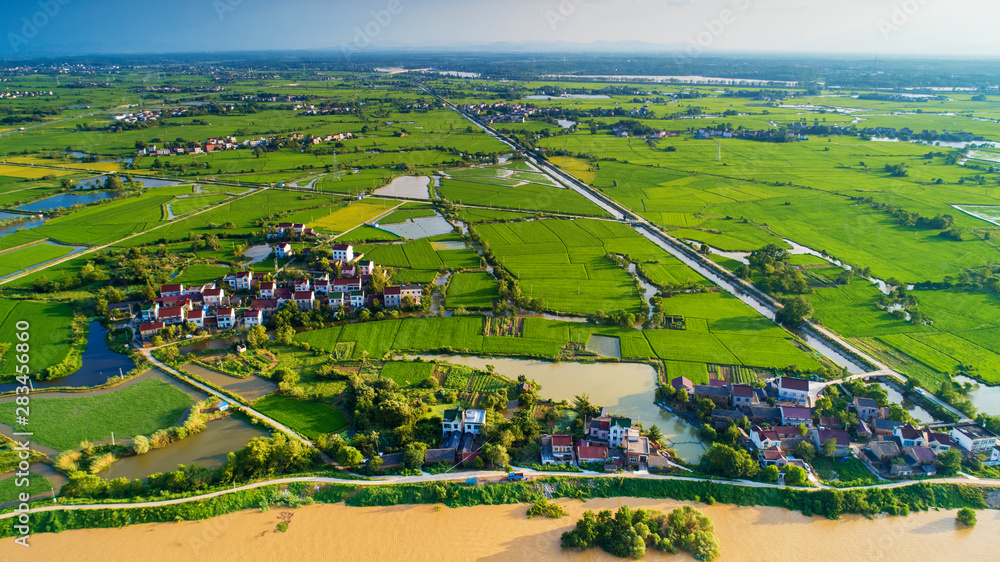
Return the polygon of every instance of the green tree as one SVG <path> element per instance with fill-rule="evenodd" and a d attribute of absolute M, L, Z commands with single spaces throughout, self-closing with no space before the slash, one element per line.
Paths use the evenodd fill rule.
<path fill-rule="evenodd" d="M 806 471 L 802 468 L 795 465 L 788 464 L 785 468 L 785 484 L 793 486 L 799 486 L 805 484 L 808 478 Z"/>
<path fill-rule="evenodd" d="M 482 455 L 487 463 L 494 467 L 502 467 L 510 465 L 510 457 L 506 447 L 502 445 L 487 443 L 482 448 Z"/>
<path fill-rule="evenodd" d="M 246 341 L 248 346 L 254 349 L 259 349 L 265 347 L 269 339 L 264 326 L 260 325 L 255 325 L 249 329 L 246 335 Z"/>
<path fill-rule="evenodd" d="M 425 453 L 427 446 L 423 443 L 415 442 L 407 444 L 404 448 L 404 464 L 407 468 L 414 469 L 418 469 L 423 466 L 425 458 Z"/>
<path fill-rule="evenodd" d="M 941 466 L 941 471 L 944 476 L 952 476 L 956 474 L 961 470 L 962 454 L 956 449 L 952 448 L 944 452 L 937 457 L 937 461 Z"/>
<path fill-rule="evenodd" d="M 355 468 L 363 462 L 363 457 L 360 451 L 351 446 L 344 446 L 341 450 L 337 461 L 342 465 L 351 468 Z"/>
<path fill-rule="evenodd" d="M 977 522 L 977 517 L 975 511 L 968 507 L 963 507 L 957 512 L 956 517 L 957 521 L 968 527 L 974 527 Z"/>
<path fill-rule="evenodd" d="M 647 436 L 651 441 L 658 442 L 663 438 L 661 431 L 657 425 L 652 425 L 647 432 Z"/>
<path fill-rule="evenodd" d="M 755 476 L 759 470 L 759 466 L 744 449 L 736 449 L 726 444 L 714 443 L 702 457 L 701 464 L 703 469 L 707 472 L 724 476 L 730 478 L 747 478 Z"/>
<path fill-rule="evenodd" d="M 830 438 L 825 441 L 822 445 L 822 452 L 824 456 L 829 457 L 833 457 L 837 450 L 837 440 L 834 438 Z"/>
<path fill-rule="evenodd" d="M 813 308 L 809 299 L 804 296 L 800 295 L 798 296 L 781 298 L 782 307 L 776 314 L 776 319 L 779 323 L 794 327 L 800 325 L 813 314 Z"/>
<path fill-rule="evenodd" d="M 764 468 L 762 472 L 763 479 L 768 482 L 776 482 L 781 471 L 774 465 L 769 465 Z"/>
<path fill-rule="evenodd" d="M 802 441 L 795 446 L 794 453 L 795 457 L 809 463 L 816 458 L 816 450 L 813 444 L 807 441 Z"/>

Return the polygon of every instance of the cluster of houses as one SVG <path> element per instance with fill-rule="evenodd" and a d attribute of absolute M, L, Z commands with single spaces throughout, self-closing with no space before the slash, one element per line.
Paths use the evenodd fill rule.
<path fill-rule="evenodd" d="M 468 113 L 483 117 L 484 121 L 488 123 L 524 123 L 529 116 L 541 112 L 536 108 L 532 108 L 522 104 L 512 104 L 504 102 L 489 103 L 469 104 L 462 106 L 462 109 Z"/>
<path fill-rule="evenodd" d="M 49 96 L 54 95 L 52 91 L 8 91 L 4 92 L 0 92 L 0 99 L 13 99 L 29 97 Z"/>
<path fill-rule="evenodd" d="M 749 433 L 740 429 L 744 445 L 762 466 L 775 466 L 779 468 L 792 464 L 809 469 L 804 461 L 794 456 L 793 452 L 803 440 L 812 443 L 818 452 L 830 439 L 836 443 L 831 452 L 833 457 L 847 457 L 853 453 L 851 436 L 843 422 L 835 417 L 815 416 L 811 405 L 815 397 L 808 380 L 789 377 L 781 377 L 762 388 L 713 380 L 707 385 L 695 385 L 683 377 L 677 377 L 669 383 L 675 390 L 682 388 L 692 397 L 711 400 L 716 407 L 711 414 L 712 423 L 716 429 L 725 428 L 746 418 L 751 425 Z M 920 429 L 889 419 L 889 407 L 880 407 L 873 398 L 855 397 L 851 405 L 859 420 L 856 447 L 859 458 L 880 476 L 887 478 L 935 475 L 937 455 L 957 447 L 967 459 L 972 454 L 985 454 L 987 465 L 1000 465 L 1000 441 L 990 431 L 973 423 L 966 423 L 934 430 L 926 428 Z"/>
<path fill-rule="evenodd" d="M 598 463 L 603 465 L 605 471 L 612 472 L 620 469 L 647 470 L 661 469 L 671 466 L 666 457 L 660 454 L 655 444 L 634 427 L 630 418 L 612 415 L 603 407 L 599 415 L 587 421 L 584 438 L 574 442 L 571 435 L 559 434 L 543 436 L 541 446 L 541 464 L 567 464 L 574 465 Z"/>
<path fill-rule="evenodd" d="M 319 273 L 307 278 L 279 282 L 267 281 L 267 273 L 246 271 L 226 275 L 220 283 L 212 282 L 196 287 L 186 287 L 182 284 L 161 285 L 160 296 L 142 308 L 139 317 L 139 334 L 145 342 L 156 336 L 166 326 L 191 323 L 200 328 L 215 329 L 228 329 L 260 325 L 291 301 L 299 311 L 308 311 L 325 304 L 335 310 L 369 307 L 377 303 L 384 308 L 398 308 L 408 304 L 408 298 L 415 305 L 420 305 L 424 288 L 419 285 L 386 286 L 381 293 L 366 292 L 364 288 L 377 265 L 369 260 L 358 259 L 350 245 L 334 245 L 333 260 L 341 264 L 341 277 L 332 279 L 328 273 Z M 283 252 L 291 256 L 291 247 L 285 242 L 274 248 L 280 258 Z M 240 292 L 244 296 L 233 296 Z"/>
<path fill-rule="evenodd" d="M 199 154 L 245 148 L 254 148 L 271 144 L 286 139 L 282 136 L 272 136 L 240 141 L 235 137 L 229 136 L 222 138 L 209 138 L 202 142 L 194 141 L 185 146 L 178 146 L 171 149 L 151 145 L 137 151 L 137 156 L 168 156 L 190 154 Z M 318 144 L 325 142 L 334 142 L 354 138 L 351 131 L 321 136 L 306 135 L 302 133 L 293 133 L 288 136 L 288 140 Z M 159 111 L 151 112 L 145 112 L 121 114 L 115 116 L 116 120 L 131 123 L 138 121 L 155 120 L 161 116 Z M 173 113 L 177 116 L 183 113 Z"/>
<path fill-rule="evenodd" d="M 115 121 L 132 124 L 145 121 L 154 121 L 159 119 L 162 115 L 162 110 L 141 110 L 143 111 L 122 113 L 114 115 L 113 118 Z M 177 110 L 182 112 L 184 110 Z"/>

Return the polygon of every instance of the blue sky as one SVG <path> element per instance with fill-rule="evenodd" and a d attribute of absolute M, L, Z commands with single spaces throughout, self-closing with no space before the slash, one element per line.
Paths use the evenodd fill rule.
<path fill-rule="evenodd" d="M 276 50 L 458 46 L 499 42 L 561 41 L 574 43 L 636 41 L 668 47 L 720 51 L 851 53 L 870 55 L 997 55 L 1000 36 L 994 29 L 1000 18 L 1000 3 L 995 0 L 373 0 L 171 0 L 162 3 L 115 0 L 19 0 L 0 4 L 0 58 L 46 54 L 205 52 L 252 50 Z"/>

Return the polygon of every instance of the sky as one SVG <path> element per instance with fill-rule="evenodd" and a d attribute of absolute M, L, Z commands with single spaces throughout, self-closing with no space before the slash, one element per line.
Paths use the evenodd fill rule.
<path fill-rule="evenodd" d="M 580 48 L 598 41 L 601 49 L 634 48 L 634 43 L 614 45 L 619 42 L 642 42 L 649 49 L 713 52 L 868 54 L 873 55 L 995 56 L 1000 50 L 1000 35 L 995 29 L 1000 17 L 1000 3 L 996 0 L 359 0 L 171 0 L 162 3 L 119 0 L 10 0 L 0 3 L 0 58 L 11 59 L 30 56 L 123 53 L 166 53 L 329 49 L 352 53 L 380 49 L 445 47 L 454 49 L 503 42 L 502 48 L 532 50 L 549 42 L 560 42 L 560 48 Z"/>

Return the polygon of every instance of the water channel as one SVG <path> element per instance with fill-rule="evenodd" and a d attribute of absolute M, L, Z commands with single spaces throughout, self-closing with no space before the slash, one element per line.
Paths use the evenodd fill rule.
<path fill-rule="evenodd" d="M 126 374 L 135 367 L 134 362 L 125 355 L 117 353 L 109 349 L 106 344 L 107 331 L 98 321 L 92 321 L 89 326 L 86 349 L 82 355 L 82 367 L 72 374 L 62 378 L 44 381 L 38 381 L 32 380 L 32 388 L 39 389 L 57 387 L 90 387 L 106 383 L 109 378 Z M 0 392 L 11 392 L 17 388 L 18 382 L 0 384 Z"/>
<path fill-rule="evenodd" d="M 73 192 L 55 195 L 44 199 L 20 206 L 15 209 L 28 212 L 42 212 L 60 208 L 68 208 L 74 205 L 81 204 L 87 204 L 114 197 L 113 193 L 106 191 L 90 191 L 86 192 Z"/>
<path fill-rule="evenodd" d="M 540 396 L 557 401 L 566 400 L 572 402 L 575 396 L 584 393 L 589 395 L 591 403 L 607 407 L 613 414 L 631 417 L 634 423 L 640 423 L 646 428 L 656 424 L 664 436 L 668 447 L 674 449 L 681 459 L 694 463 L 706 449 L 698 437 L 696 428 L 655 404 L 656 371 L 648 365 L 629 363 L 604 363 L 590 364 L 466 356 L 445 356 L 421 355 L 424 360 L 438 360 L 484 370 L 488 364 L 493 365 L 498 373 L 514 380 L 521 374 L 541 385 Z"/>

